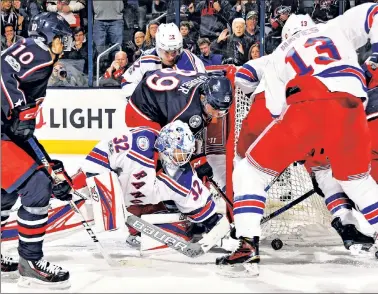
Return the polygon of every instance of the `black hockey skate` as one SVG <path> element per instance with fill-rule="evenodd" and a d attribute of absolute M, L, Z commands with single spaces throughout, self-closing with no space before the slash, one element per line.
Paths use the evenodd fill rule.
<path fill-rule="evenodd" d="M 230 254 L 216 259 L 216 264 L 222 267 L 225 266 L 229 266 L 229 271 L 224 273 L 232 277 L 246 277 L 258 276 L 259 273 L 258 268 L 258 263 L 260 262 L 259 247 L 259 237 L 255 237 L 251 238 L 239 237 L 239 246 L 235 251 Z"/>
<path fill-rule="evenodd" d="M 349 250 L 352 245 L 361 245 L 361 249 L 364 251 L 368 251 L 370 248 L 375 242 L 374 238 L 365 235 L 359 231 L 358 230 L 355 225 L 351 224 L 345 225 L 342 224 L 341 219 L 338 217 L 333 220 L 331 224 L 334 229 L 335 229 L 342 239 L 343 241 L 344 247 Z"/>
<path fill-rule="evenodd" d="M 1 272 L 13 272 L 17 271 L 18 267 L 18 262 L 13 259 L 12 257 L 4 256 L 1 253 Z"/>
<path fill-rule="evenodd" d="M 35 261 L 25 260 L 24 258 L 20 257 L 18 270 L 21 276 L 19 280 L 18 285 L 22 287 L 36 287 L 41 286 L 46 288 L 55 289 L 65 289 L 70 287 L 69 278 L 69 272 L 65 270 L 58 266 L 52 264 L 46 260 L 42 259 Z"/>

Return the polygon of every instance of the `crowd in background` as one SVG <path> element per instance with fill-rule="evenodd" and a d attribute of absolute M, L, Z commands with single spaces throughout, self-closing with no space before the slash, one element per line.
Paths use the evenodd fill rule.
<path fill-rule="evenodd" d="M 1 0 L 1 50 L 6 49 L 23 37 L 27 37 L 27 27 L 32 16 L 44 11 L 57 12 L 67 20 L 72 29 L 72 38 L 65 40 L 65 49 L 60 61 L 56 63 L 48 86 L 62 87 L 88 87 L 88 79 L 89 65 L 93 64 L 92 72 L 97 76 L 97 67 L 100 75 L 99 86 L 120 87 L 123 72 L 145 51 L 155 47 L 155 36 L 160 23 L 175 22 L 175 0 L 114 0 L 110 1 L 92 0 L 92 11 L 93 19 L 88 19 L 88 0 Z M 180 29 L 184 42 L 184 48 L 199 56 L 205 65 L 233 64 L 239 66 L 251 59 L 259 58 L 263 54 L 270 54 L 280 44 L 282 27 L 291 13 L 309 13 L 316 23 L 327 22 L 355 5 L 375 1 L 355 0 L 265 0 L 265 16 L 260 15 L 260 0 L 180 0 Z M 93 24 L 93 44 L 88 44 L 88 23 Z M 264 30 L 264 52 L 260 52 L 261 31 Z M 367 56 L 367 48 L 361 48 L 360 60 Z M 92 62 L 89 62 L 88 47 L 92 48 Z M 264 17 L 265 23 L 264 28 L 260 28 L 260 17 Z M 120 44 L 112 50 L 106 50 L 115 44 Z M 104 52 L 100 59 L 97 65 L 97 57 Z"/>

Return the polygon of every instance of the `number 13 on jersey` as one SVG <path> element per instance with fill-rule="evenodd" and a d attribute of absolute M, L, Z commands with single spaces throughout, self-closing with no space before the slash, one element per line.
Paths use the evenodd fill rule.
<path fill-rule="evenodd" d="M 315 64 L 322 65 L 327 65 L 333 62 L 337 61 L 341 59 L 340 55 L 336 47 L 331 39 L 327 37 L 322 36 L 318 37 L 310 38 L 305 42 L 304 47 L 307 48 L 314 46 L 318 54 L 314 59 Z M 294 47 L 287 53 L 285 58 L 285 62 L 290 64 L 298 75 L 303 76 L 301 75 L 313 74 L 314 69 L 311 65 L 307 65 L 299 54 Z"/>

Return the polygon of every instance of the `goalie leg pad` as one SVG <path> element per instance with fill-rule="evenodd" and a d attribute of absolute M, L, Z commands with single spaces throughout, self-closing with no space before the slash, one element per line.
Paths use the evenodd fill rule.
<path fill-rule="evenodd" d="M 145 214 L 140 217 L 144 220 L 150 223 L 155 225 L 161 229 L 165 231 L 173 234 L 187 241 L 191 241 L 190 230 L 190 222 L 180 213 L 166 213 L 162 214 Z M 164 245 L 145 234 L 141 234 L 141 242 L 140 251 L 141 255 L 146 255 L 151 252 L 166 252 L 168 247 L 167 245 Z"/>
<path fill-rule="evenodd" d="M 132 206 L 127 207 L 127 211 L 132 214 L 137 216 L 140 217 L 143 215 L 147 215 L 161 213 L 167 213 L 168 211 L 166 207 L 163 202 L 159 202 L 158 204 L 135 205 L 130 205 Z M 130 236 L 131 235 L 139 235 L 139 232 L 130 226 L 128 226 Z"/>
<path fill-rule="evenodd" d="M 125 208 L 123 192 L 119 182 L 118 177 L 114 172 L 107 172 L 86 179 L 89 191 L 91 195 L 95 225 L 97 232 L 109 231 L 126 227 L 125 226 Z"/>

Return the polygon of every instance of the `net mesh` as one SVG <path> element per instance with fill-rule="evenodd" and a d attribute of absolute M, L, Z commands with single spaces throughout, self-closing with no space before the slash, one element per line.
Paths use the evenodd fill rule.
<path fill-rule="evenodd" d="M 268 239 L 273 239 L 278 237 L 282 240 L 291 241 L 295 243 L 307 241 L 313 243 L 314 241 L 312 237 L 319 241 L 321 236 L 323 242 L 326 237 L 330 237 L 333 242 L 335 236 L 333 232 L 330 228 L 331 217 L 324 203 L 324 199 L 320 196 L 315 194 L 308 198 L 280 215 L 265 223 L 262 227 L 263 233 L 262 237 Z M 288 167 L 268 191 L 268 196 L 264 216 L 268 215 L 309 191 L 313 189 L 311 178 L 303 165 L 295 163 Z M 240 89 L 236 87 L 235 92 L 234 132 L 234 144 L 233 155 L 236 154 L 236 145 L 244 117 L 247 115 L 252 103 L 252 99 L 245 95 Z M 228 174 L 227 177 L 233 176 Z M 231 160 L 229 156 L 227 160 Z"/>

